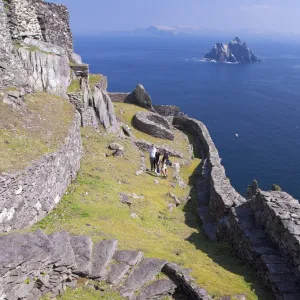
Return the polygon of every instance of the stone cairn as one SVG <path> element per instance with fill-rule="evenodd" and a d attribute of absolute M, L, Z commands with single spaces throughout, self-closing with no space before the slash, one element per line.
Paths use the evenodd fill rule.
<path fill-rule="evenodd" d="M 48 235 L 39 230 L 33 233 L 23 234 L 12 234 L 0 237 L 0 299 L 7 300 L 25 299 L 30 300 L 38 299 L 44 295 L 49 294 L 53 297 L 63 293 L 66 287 L 76 288 L 78 277 L 86 278 L 97 281 L 105 281 L 119 291 L 122 297 L 136 300 L 159 299 L 164 296 L 173 295 L 177 297 L 185 296 L 192 300 L 212 300 L 205 290 L 197 286 L 189 275 L 189 271 L 181 268 L 177 265 L 163 260 L 148 258 L 144 258 L 142 253 L 138 251 L 117 250 L 117 240 L 105 240 L 94 244 L 89 236 L 73 236 L 64 231 Z"/>

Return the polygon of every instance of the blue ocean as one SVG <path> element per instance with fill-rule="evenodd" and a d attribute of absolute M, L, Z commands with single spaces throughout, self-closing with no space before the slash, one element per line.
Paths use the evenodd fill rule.
<path fill-rule="evenodd" d="M 300 199 L 300 41 L 292 40 L 251 39 L 247 41 L 248 45 L 263 63 L 249 64 L 223 64 L 203 62 L 201 57 L 218 41 L 229 42 L 231 38 L 171 37 L 139 37 L 135 36 L 109 37 L 75 37 L 75 50 L 81 54 L 85 62 L 90 64 L 91 73 L 103 73 L 109 78 L 109 92 L 131 92 L 139 82 L 143 84 L 151 96 L 154 104 L 172 104 L 180 106 L 182 111 L 206 124 L 218 149 L 227 174 L 232 184 L 241 194 L 245 194 L 247 187 L 255 178 L 259 182 L 259 187 L 265 190 L 271 189 L 272 184 L 276 183 L 285 191 Z"/>

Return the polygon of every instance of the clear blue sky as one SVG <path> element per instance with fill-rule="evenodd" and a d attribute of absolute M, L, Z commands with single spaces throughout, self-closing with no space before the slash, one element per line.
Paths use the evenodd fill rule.
<path fill-rule="evenodd" d="M 271 31 L 300 33 L 300 0 L 83 0 L 53 0 L 50 2 L 61 3 L 67 5 L 71 14 L 72 29 L 75 34 L 95 34 L 103 31 L 116 30 L 130 30 L 142 27 L 147 27 L 153 25 L 164 25 L 168 26 L 185 25 L 196 27 L 204 27 L 214 29 L 229 31 L 246 28 L 251 28 Z"/>

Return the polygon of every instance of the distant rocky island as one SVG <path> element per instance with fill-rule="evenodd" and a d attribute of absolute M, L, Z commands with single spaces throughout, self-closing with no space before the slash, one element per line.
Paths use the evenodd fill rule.
<path fill-rule="evenodd" d="M 227 44 L 220 43 L 216 43 L 214 47 L 204 57 L 206 60 L 226 63 L 245 63 L 260 62 L 260 61 L 247 46 L 246 42 L 243 42 L 237 37 Z"/>

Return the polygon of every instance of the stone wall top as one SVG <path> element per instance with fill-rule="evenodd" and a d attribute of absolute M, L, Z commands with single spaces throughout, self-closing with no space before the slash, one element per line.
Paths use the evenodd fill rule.
<path fill-rule="evenodd" d="M 219 154 L 205 125 L 200 121 L 190 118 L 182 114 L 180 114 L 173 119 L 173 125 L 179 125 L 187 131 L 194 135 L 201 145 L 202 151 L 202 158 L 208 158 L 209 176 L 209 194 L 210 200 L 209 205 L 215 218 L 220 219 L 227 214 L 230 208 L 241 205 L 241 204 L 246 202 L 246 199 L 241 196 L 232 186 L 226 176 L 224 167 L 222 166 Z"/>

